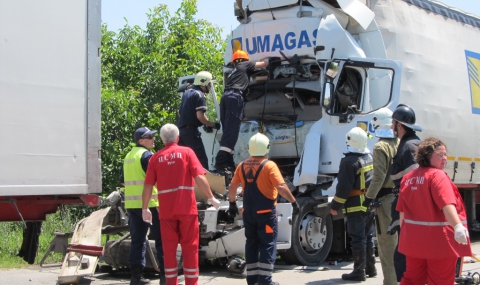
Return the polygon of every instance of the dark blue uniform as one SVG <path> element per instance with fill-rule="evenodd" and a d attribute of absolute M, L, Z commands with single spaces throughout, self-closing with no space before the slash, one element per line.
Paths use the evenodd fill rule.
<path fill-rule="evenodd" d="M 206 112 L 206 100 L 203 92 L 198 85 L 185 91 L 182 97 L 182 100 L 180 108 L 180 117 L 177 123 L 177 127 L 179 128 L 179 137 L 180 135 L 179 145 L 190 147 L 195 153 L 204 168 L 208 170 L 208 160 L 198 127 L 204 125 L 197 119 L 197 111 L 201 111 Z"/>
<path fill-rule="evenodd" d="M 416 135 L 414 131 L 410 131 L 405 133 L 400 142 L 390 170 L 390 174 L 395 186 L 397 193 L 400 188 L 401 181 L 404 175 L 418 167 L 418 165 L 414 159 L 414 153 L 420 142 L 420 138 Z M 400 282 L 406 269 L 406 256 L 398 251 L 398 243 L 394 253 L 394 264 L 398 283 Z M 399 212 L 396 211 L 396 207 L 398 198 L 396 198 L 392 203 L 391 214 L 392 218 L 392 222 L 387 232 L 389 234 L 393 234 L 397 232 L 400 237 L 400 229 Z"/>
<path fill-rule="evenodd" d="M 225 90 L 220 103 L 220 118 L 223 132 L 220 144 L 220 149 L 216 157 L 215 166 L 217 170 L 228 168 L 231 170 L 235 170 L 235 165 L 233 159 L 233 151 L 239 135 L 240 126 L 243 116 L 244 98 L 248 92 L 248 88 L 250 77 L 255 70 L 255 66 L 256 62 L 252 61 L 244 61 L 238 63 L 228 77 L 225 86 Z"/>
<path fill-rule="evenodd" d="M 264 160 L 260 165 L 254 176 L 251 172 L 245 173 L 245 166 L 241 164 L 242 173 L 245 183 L 244 188 L 243 211 L 243 216 L 246 240 L 245 250 L 247 277 L 247 284 L 270 284 L 272 280 L 272 274 L 276 257 L 276 243 L 278 232 L 278 225 L 276 217 L 276 210 L 275 201 L 264 196 L 257 186 L 257 179 L 268 160 Z"/>

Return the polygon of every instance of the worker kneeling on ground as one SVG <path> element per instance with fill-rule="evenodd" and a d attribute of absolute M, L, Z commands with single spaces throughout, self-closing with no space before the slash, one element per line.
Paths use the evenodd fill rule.
<path fill-rule="evenodd" d="M 366 281 L 365 269 L 366 263 L 366 248 L 373 248 L 373 213 L 369 212 L 366 206 L 361 206 L 365 200 L 365 193 L 370 183 L 373 173 L 373 159 L 367 146 L 367 135 L 365 131 L 358 127 L 353 127 L 346 135 L 347 151 L 341 161 L 337 177 L 338 181 L 334 198 L 331 203 L 331 215 L 336 216 L 341 208 L 347 219 L 347 232 L 350 237 L 354 263 L 354 268 L 351 273 L 342 275 L 343 280 Z"/>
<path fill-rule="evenodd" d="M 293 216 L 299 213 L 299 207 L 295 199 L 286 185 L 277 165 L 272 161 L 268 160 L 266 156 L 268 154 L 270 145 L 269 140 L 265 135 L 257 133 L 249 140 L 249 152 L 251 157 L 239 164 L 235 171 L 234 176 L 229 187 L 229 199 L 230 203 L 229 214 L 233 217 L 238 214 L 238 209 L 235 201 L 237 190 L 240 184 L 243 186 L 243 218 L 245 229 L 246 242 L 245 251 L 247 274 L 247 283 L 251 285 L 256 284 L 262 285 L 266 284 L 270 285 L 279 283 L 272 281 L 272 274 L 276 257 L 276 245 L 278 229 L 276 213 L 276 199 L 279 194 L 290 202 L 293 207 Z"/>

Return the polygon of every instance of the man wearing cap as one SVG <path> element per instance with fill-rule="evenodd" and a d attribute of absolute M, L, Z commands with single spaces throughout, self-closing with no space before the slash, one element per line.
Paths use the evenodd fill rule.
<path fill-rule="evenodd" d="M 400 140 L 397 151 L 390 169 L 390 175 L 395 187 L 395 194 L 398 196 L 401 181 L 404 175 L 413 170 L 419 167 L 414 159 L 414 154 L 420 142 L 420 138 L 416 135 L 416 131 L 422 131 L 422 128 L 416 124 L 416 118 L 414 110 L 410 107 L 403 104 L 399 104 L 392 114 L 392 129 L 394 133 Z M 397 281 L 400 282 L 406 269 L 406 259 L 404 254 L 398 252 L 398 244 L 394 254 L 394 264 L 396 273 Z M 400 236 L 400 227 L 399 214 L 396 210 L 397 198 L 396 197 L 392 204 L 392 222 L 387 231 L 388 234 L 394 234 L 398 232 L 398 236 Z"/>
<path fill-rule="evenodd" d="M 128 215 L 128 221 L 131 237 L 131 242 L 129 258 L 129 266 L 132 274 L 130 285 L 143 284 L 150 284 L 150 280 L 143 278 L 142 273 L 146 263 L 145 254 L 146 252 L 147 232 L 150 226 L 151 230 L 150 234 L 154 238 L 158 261 L 159 268 L 163 271 L 164 267 L 163 251 L 158 214 L 158 208 L 157 189 L 152 190 L 154 194 L 147 205 L 152 213 L 154 218 L 151 225 L 143 221 L 142 214 L 142 196 L 143 186 L 150 158 L 153 154 L 150 150 L 154 148 L 155 144 L 155 139 L 153 135 L 158 131 L 150 130 L 146 127 L 141 127 L 135 131 L 134 136 L 135 145 L 125 157 L 123 167 L 123 176 L 121 176 L 121 181 L 125 187 L 125 205 Z"/>
<path fill-rule="evenodd" d="M 207 111 L 205 93 L 210 93 L 211 86 L 212 74 L 206 71 L 202 71 L 196 74 L 192 88 L 188 89 L 183 93 L 182 98 L 177 126 L 180 132 L 180 136 L 179 145 L 189 147 L 193 150 L 203 166 L 203 168 L 208 169 L 208 160 L 201 136 L 201 134 L 197 128 L 203 125 L 219 130 L 221 125 L 217 122 L 211 122 L 204 113 Z"/>

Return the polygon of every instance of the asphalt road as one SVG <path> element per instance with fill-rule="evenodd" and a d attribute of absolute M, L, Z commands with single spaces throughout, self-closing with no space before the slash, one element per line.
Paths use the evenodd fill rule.
<path fill-rule="evenodd" d="M 349 273 L 353 268 L 352 262 L 341 262 L 336 265 L 330 265 L 326 262 L 318 267 L 310 267 L 292 266 L 276 264 L 273 277 L 274 281 L 278 282 L 282 285 L 298 285 L 303 284 L 307 285 L 334 284 L 359 284 L 359 282 L 350 282 L 341 280 L 342 273 Z M 49 285 L 56 284 L 60 271 L 60 264 L 48 264 L 43 267 L 33 266 L 24 269 L 0 270 L 0 284 L 5 284 L 12 285 L 17 284 L 26 285 Z M 223 267 L 216 265 L 202 266 L 200 271 L 199 285 L 246 285 L 245 275 L 232 275 Z M 78 284 L 89 284 L 93 285 L 100 284 L 106 285 L 129 284 L 130 274 L 120 272 L 112 273 L 104 273 L 98 272 L 93 276 L 80 278 Z M 469 257 L 465 257 L 465 262 L 463 266 L 462 275 L 469 273 L 480 272 L 480 263 Z M 378 276 L 373 278 L 367 278 L 367 281 L 361 283 L 362 284 L 382 284 L 383 278 L 380 264 L 377 257 L 376 268 L 377 266 Z M 480 241 L 477 241 L 472 244 L 472 252 L 480 256 Z M 158 275 L 151 275 L 152 284 L 159 284 Z"/>

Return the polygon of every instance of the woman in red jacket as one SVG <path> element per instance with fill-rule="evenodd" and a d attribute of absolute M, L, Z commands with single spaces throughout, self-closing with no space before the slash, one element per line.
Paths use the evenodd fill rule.
<path fill-rule="evenodd" d="M 400 218 L 401 230 L 398 251 L 406 255 L 407 267 L 400 284 L 404 285 L 417 284 L 423 285 L 427 283 L 431 285 L 442 284 L 454 284 L 456 263 L 458 258 L 464 256 L 471 256 L 471 251 L 464 204 L 457 188 L 451 181 L 444 169 L 447 162 L 447 150 L 445 145 L 440 139 L 431 137 L 420 143 L 416 152 L 415 159 L 419 167 L 405 175 L 402 180 L 400 192 L 396 209 L 400 212 Z"/>

